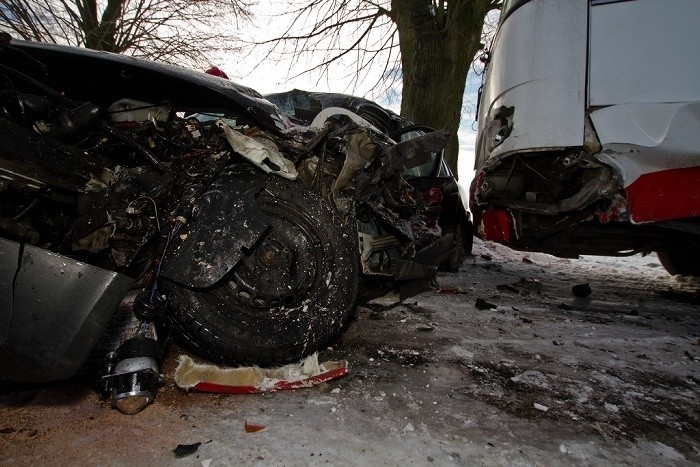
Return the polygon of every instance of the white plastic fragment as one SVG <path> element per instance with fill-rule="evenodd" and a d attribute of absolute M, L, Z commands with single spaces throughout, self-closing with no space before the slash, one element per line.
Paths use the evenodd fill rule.
<path fill-rule="evenodd" d="M 245 367 L 235 368 L 226 368 L 208 364 L 201 364 L 194 362 L 188 355 L 181 355 L 173 378 L 179 388 L 187 390 L 240 394 L 260 393 L 285 389 L 294 389 L 313 386 L 347 374 L 347 361 L 328 361 L 320 363 L 318 359 L 318 355 L 315 353 L 301 361 L 276 368 Z"/>
<path fill-rule="evenodd" d="M 619 408 L 617 405 L 608 403 L 605 403 L 604 406 L 606 411 L 613 413 L 617 413 L 619 412 Z"/>
<path fill-rule="evenodd" d="M 379 133 L 383 133 L 370 123 L 370 122 L 351 111 L 340 107 L 329 107 L 320 111 L 308 127 L 321 130 L 326 122 L 326 120 L 335 115 L 344 115 L 350 118 L 354 123 Z"/>
<path fill-rule="evenodd" d="M 222 129 L 226 138 L 233 150 L 260 168 L 267 173 L 272 173 L 287 179 L 294 180 L 297 178 L 297 172 L 293 163 L 282 155 L 277 148 L 271 144 L 267 145 L 253 138 L 247 136 L 238 131 L 235 131 L 222 120 L 217 120 L 217 126 Z"/>
<path fill-rule="evenodd" d="M 149 103 L 133 99 L 123 98 L 112 103 L 108 109 L 108 113 L 112 122 L 165 122 L 169 117 L 172 109 L 166 106 L 159 106 Z"/>
<path fill-rule="evenodd" d="M 546 412 L 549 410 L 549 407 L 543 405 L 538 403 L 534 403 L 534 408 L 541 411 Z"/>

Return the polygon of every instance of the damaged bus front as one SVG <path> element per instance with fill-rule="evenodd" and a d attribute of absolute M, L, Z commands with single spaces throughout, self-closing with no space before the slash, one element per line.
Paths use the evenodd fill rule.
<path fill-rule="evenodd" d="M 581 254 L 618 255 L 656 251 L 670 273 L 700 274 L 700 103 L 700 61 L 690 44 L 700 43 L 700 33 L 694 22 L 700 14 L 700 3 L 690 0 L 669 2 L 652 0 L 579 0 L 563 2 L 552 0 L 506 1 L 491 49 L 485 57 L 486 77 L 480 102 L 476 170 L 470 203 L 475 219 L 475 233 L 485 239 L 496 241 L 521 250 L 541 251 L 571 258 Z"/>
<path fill-rule="evenodd" d="M 206 74 L 128 57 L 67 47 L 14 41 L 3 35 L 0 58 L 0 282 L 0 377 L 18 381 L 45 381 L 70 377 L 83 366 L 108 326 L 118 305 L 130 294 L 135 316 L 133 330 L 110 355 L 103 386 L 122 402 L 121 409 L 131 412 L 150 400 L 158 375 L 157 362 L 164 343 L 156 338 L 159 330 L 173 328 L 188 347 L 209 360 L 230 364 L 251 363 L 270 365 L 293 361 L 323 346 L 347 321 L 355 305 L 359 279 L 370 274 L 405 283 L 434 280 L 439 232 L 415 233 L 413 226 L 423 211 L 401 173 L 425 158 L 404 156 L 443 147 L 445 134 L 436 132 L 398 144 L 366 120 L 344 109 L 330 109 L 308 125 L 298 125 L 255 91 Z"/>

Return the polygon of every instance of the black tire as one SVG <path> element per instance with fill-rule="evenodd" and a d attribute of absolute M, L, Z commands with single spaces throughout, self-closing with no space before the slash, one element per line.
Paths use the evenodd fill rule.
<path fill-rule="evenodd" d="M 465 245 L 465 234 L 470 235 L 471 233 L 471 222 L 461 219 L 456 223 L 453 241 L 448 258 L 441 266 L 440 269 L 447 272 L 457 272 L 463 263 L 467 255 L 471 253 L 472 245 Z"/>
<path fill-rule="evenodd" d="M 270 218 L 271 228 L 224 279 L 212 288 L 204 291 L 173 287 L 173 323 L 187 347 L 208 360 L 226 364 L 255 364 L 265 366 L 288 363 L 318 350 L 339 332 L 353 311 L 358 288 L 357 249 L 351 224 L 345 230 L 331 207 L 321 198 L 305 189 L 301 184 L 270 176 L 264 191 L 257 198 L 258 207 Z"/>
<path fill-rule="evenodd" d="M 686 252 L 682 253 L 678 252 L 657 252 L 657 255 L 663 267 L 672 275 L 693 276 L 700 277 L 700 252 Z"/>

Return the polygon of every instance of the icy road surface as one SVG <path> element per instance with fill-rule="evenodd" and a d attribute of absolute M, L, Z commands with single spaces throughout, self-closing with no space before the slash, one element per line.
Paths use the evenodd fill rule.
<path fill-rule="evenodd" d="M 165 382 L 154 404 L 136 416 L 123 416 L 99 401 L 84 381 L 4 391 L 0 394 L 0 465 L 288 465 L 553 465 L 570 464 L 693 465 L 700 462 L 700 286 L 693 280 L 683 281 L 667 276 L 655 257 L 560 259 L 545 255 L 514 252 L 496 245 L 476 243 L 473 259 L 468 257 L 459 273 L 440 276 L 441 289 L 422 294 L 400 305 L 392 294 L 359 308 L 357 319 L 332 349 L 321 353 L 321 360 L 347 358 L 351 375 L 315 388 L 261 395 L 232 396 L 183 393 L 173 386 L 172 374 L 179 349 L 173 349 L 163 368 Z M 177 459 L 172 451 L 178 444 L 202 443 L 192 455 Z M 574 298 L 570 287 L 589 282 L 593 293 L 587 298 Z M 254 433 L 245 432 L 245 424 L 266 427 Z"/>

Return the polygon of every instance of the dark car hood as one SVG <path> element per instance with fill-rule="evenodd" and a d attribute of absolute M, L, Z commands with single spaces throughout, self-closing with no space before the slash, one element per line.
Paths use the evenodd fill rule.
<path fill-rule="evenodd" d="M 389 135 L 402 128 L 411 125 L 412 123 L 388 109 L 383 108 L 371 100 L 351 95 L 339 93 L 311 92 L 297 89 L 285 92 L 266 94 L 265 98 L 273 103 L 289 115 L 299 119 L 303 122 L 311 122 L 316 115 L 322 110 L 331 107 L 340 107 L 356 113 L 369 121 Z"/>
<path fill-rule="evenodd" d="M 13 40 L 11 52 L 1 59 L 0 63 L 11 61 L 14 66 L 31 76 L 44 75 L 42 82 L 61 91 L 75 99 L 82 99 L 106 107 L 116 100 L 127 97 L 153 103 L 168 103 L 182 110 L 197 112 L 232 112 L 247 114 L 253 122 L 268 130 L 281 133 L 293 126 L 288 117 L 273 104 L 265 99 L 256 91 L 228 80 L 176 66 L 146 60 L 128 56 L 73 47 Z"/>

